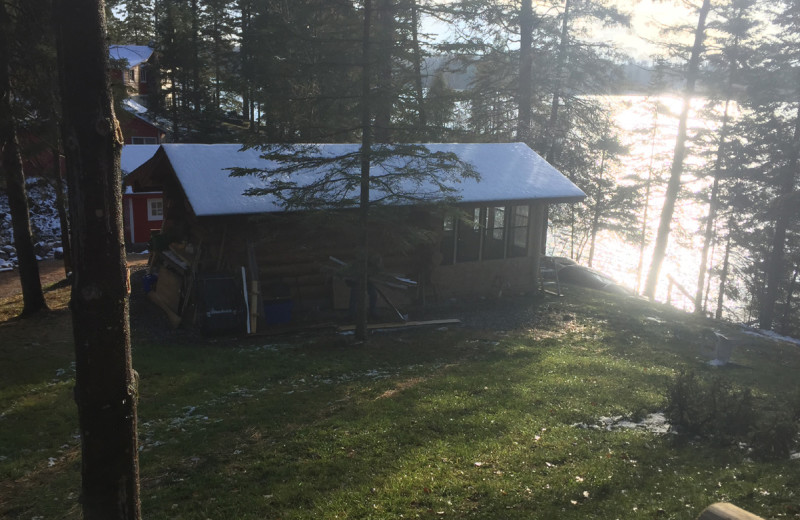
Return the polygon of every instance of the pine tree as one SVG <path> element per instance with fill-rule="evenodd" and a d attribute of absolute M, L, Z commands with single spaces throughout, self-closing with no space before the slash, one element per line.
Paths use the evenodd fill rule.
<path fill-rule="evenodd" d="M 264 157 L 278 165 L 267 169 L 234 169 L 233 175 L 252 175 L 263 181 L 265 187 L 250 190 L 247 194 L 255 196 L 271 194 L 278 197 L 287 209 L 324 210 L 356 209 L 359 215 L 358 234 L 354 248 L 357 252 L 354 262 L 357 298 L 356 338 L 362 341 L 366 339 L 367 311 L 367 293 L 373 268 L 371 264 L 373 237 L 369 233 L 381 206 L 415 203 L 431 203 L 447 197 L 451 191 L 440 181 L 445 178 L 476 175 L 470 166 L 451 154 L 431 151 L 423 145 L 380 142 L 377 136 L 389 141 L 395 129 L 391 114 L 377 115 L 378 100 L 382 105 L 382 110 L 394 111 L 399 96 L 394 79 L 383 76 L 387 71 L 379 68 L 377 64 L 395 61 L 397 47 L 385 41 L 388 22 L 377 18 L 371 0 L 365 0 L 360 13 L 362 20 L 362 37 L 357 54 L 350 50 L 345 56 L 358 55 L 360 59 L 359 76 L 360 93 L 357 99 L 360 113 L 360 146 L 357 152 L 324 157 L 314 145 L 299 146 L 270 144 L 269 140 L 255 144 L 261 148 Z M 404 190 L 403 183 L 411 179 L 416 184 L 430 182 L 441 189 L 432 193 L 412 193 Z M 306 187 L 294 181 L 296 174 L 310 171 L 315 172 L 315 181 Z M 315 49 L 315 42 L 310 42 L 311 49 L 292 48 L 291 52 L 301 55 Z M 348 45 L 349 38 L 338 42 L 328 41 L 328 46 Z M 380 201 L 371 200 L 370 192 L 381 192 Z M 381 7 L 388 9 L 391 3 L 384 3 Z M 345 128 L 341 131 L 350 133 L 352 129 Z"/>
<path fill-rule="evenodd" d="M 694 33 L 694 40 L 686 71 L 686 84 L 683 96 L 683 103 L 679 121 L 678 133 L 673 154 L 671 170 L 659 223 L 653 255 L 644 288 L 643 294 L 650 299 L 654 299 L 661 268 L 666 253 L 672 222 L 675 205 L 678 199 L 686 154 L 687 128 L 689 111 L 699 73 L 699 69 L 706 33 L 706 20 L 711 7 L 710 0 L 704 0 L 698 11 L 698 21 Z"/>
<path fill-rule="evenodd" d="M 13 46 L 10 37 L 19 32 L 14 30 L 14 22 L 20 20 L 19 11 L 14 19 L 4 2 L 0 7 L 0 147 L 2 147 L 2 161 L 9 204 L 11 212 L 14 241 L 16 247 L 23 298 L 22 316 L 28 316 L 47 308 L 42 289 L 36 255 L 34 251 L 24 173 L 17 135 L 15 118 L 13 114 L 12 100 L 14 96 L 11 83 L 12 54 Z"/>
<path fill-rule="evenodd" d="M 71 307 L 76 354 L 75 397 L 78 408 L 82 453 L 82 496 L 83 518 L 88 520 L 141 519 L 139 491 L 137 436 L 137 386 L 131 359 L 126 259 L 122 228 L 120 155 L 122 136 L 113 111 L 113 102 L 109 87 L 109 62 L 102 0 L 60 0 L 57 4 L 57 26 L 64 137 L 75 260 Z"/>
<path fill-rule="evenodd" d="M 734 86 L 741 75 L 741 68 L 747 63 L 746 48 L 750 34 L 757 28 L 756 23 L 752 21 L 753 0 L 736 0 L 717 9 L 716 15 L 721 18 L 720 22 L 710 26 L 718 31 L 710 46 L 717 48 L 716 52 L 710 53 L 709 60 L 713 65 L 713 69 L 720 75 L 713 81 L 709 81 L 712 90 L 708 96 L 710 108 L 707 112 L 706 118 L 711 118 L 719 104 L 723 104 L 723 112 L 719 128 L 714 137 L 716 142 L 711 163 L 712 186 L 708 199 L 709 210 L 706 219 L 695 298 L 695 313 L 701 313 L 705 311 L 703 295 L 709 252 L 715 236 L 714 231 L 722 194 L 721 192 L 723 180 L 731 181 L 731 172 L 728 168 L 728 142 L 732 124 L 731 114 L 735 101 Z"/>

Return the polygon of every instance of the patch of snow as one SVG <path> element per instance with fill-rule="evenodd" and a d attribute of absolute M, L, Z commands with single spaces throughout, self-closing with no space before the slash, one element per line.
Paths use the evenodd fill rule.
<path fill-rule="evenodd" d="M 666 417 L 662 412 L 648 414 L 641 422 L 636 422 L 626 419 L 622 416 L 600 417 L 597 424 L 576 423 L 571 426 L 583 429 L 603 429 L 609 431 L 625 429 L 636 429 L 645 431 L 656 434 L 666 434 L 671 431 L 671 427 Z"/>
<path fill-rule="evenodd" d="M 57 210 L 54 203 L 55 197 L 55 190 L 46 180 L 36 177 L 28 177 L 26 181 L 31 223 L 31 227 L 34 243 L 60 244 L 61 235 L 60 230 L 60 223 Z M 0 263 L 13 263 L 16 251 L 13 245 L 13 232 L 10 211 L 6 194 L 2 193 L 0 197 L 0 247 L 8 256 L 14 256 L 4 261 L 0 258 Z"/>
<path fill-rule="evenodd" d="M 148 108 L 131 98 L 127 98 L 121 103 L 125 108 L 133 113 L 140 114 L 144 114 L 148 112 Z"/>
<path fill-rule="evenodd" d="M 134 170 L 153 157 L 160 145 L 152 145 L 141 144 L 137 145 L 126 145 L 122 147 L 120 163 L 123 175 L 126 175 Z"/>
<path fill-rule="evenodd" d="M 770 339 L 776 341 L 781 341 L 791 343 L 800 346 L 800 339 L 780 335 L 773 331 L 767 330 L 755 329 L 749 328 L 742 331 L 743 334 L 764 338 Z"/>

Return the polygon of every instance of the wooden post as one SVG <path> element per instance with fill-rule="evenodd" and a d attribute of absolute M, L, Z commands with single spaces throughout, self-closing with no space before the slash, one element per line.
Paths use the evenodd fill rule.
<path fill-rule="evenodd" d="M 669 280 L 667 296 L 667 305 L 671 305 L 672 290 L 673 286 L 673 281 L 670 276 Z"/>
<path fill-rule="evenodd" d="M 710 506 L 703 511 L 698 518 L 698 520 L 763 520 L 763 518 L 755 515 L 733 505 L 728 503 L 718 503 Z"/>
<path fill-rule="evenodd" d="M 255 334 L 257 330 L 258 319 L 262 308 L 260 296 L 259 277 L 259 268 L 253 242 L 249 239 L 247 243 L 248 267 L 250 272 L 249 296 L 250 304 L 249 316 L 251 333 Z"/>

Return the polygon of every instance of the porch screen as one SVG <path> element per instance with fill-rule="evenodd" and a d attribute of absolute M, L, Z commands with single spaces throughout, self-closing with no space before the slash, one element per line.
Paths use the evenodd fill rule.
<path fill-rule="evenodd" d="M 458 221 L 457 232 L 456 262 L 461 262 L 474 261 L 480 259 L 481 219 L 481 208 L 474 208 L 469 217 Z"/>
<path fill-rule="evenodd" d="M 518 206 L 505 206 L 475 207 L 467 210 L 467 217 L 461 219 L 450 217 L 444 219 L 441 245 L 442 265 L 474 261 L 491 260 L 527 256 L 530 219 L 528 204 Z"/>
<path fill-rule="evenodd" d="M 509 229 L 509 237 L 507 253 L 507 257 L 522 257 L 527 255 L 528 251 L 529 217 L 529 207 L 527 206 L 514 206 Z"/>

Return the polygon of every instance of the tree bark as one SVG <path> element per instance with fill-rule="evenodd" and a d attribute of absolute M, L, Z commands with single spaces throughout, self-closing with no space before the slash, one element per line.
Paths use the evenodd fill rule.
<path fill-rule="evenodd" d="M 427 130 L 427 118 L 423 88 L 422 67 L 422 55 L 418 36 L 419 22 L 417 0 L 410 0 L 411 4 L 412 44 L 413 44 L 415 93 L 418 113 L 418 129 L 417 136 L 427 142 L 429 138 Z"/>
<path fill-rule="evenodd" d="M 368 231 L 369 213 L 371 150 L 373 140 L 371 118 L 371 61 L 372 57 L 370 29 L 372 13 L 371 0 L 365 0 L 363 12 L 364 20 L 362 46 L 361 128 L 362 132 L 362 137 L 360 163 L 361 167 L 359 219 L 360 223 L 360 244 L 361 254 L 359 259 L 358 282 L 353 290 L 357 290 L 357 320 L 355 334 L 357 340 L 364 342 L 367 338 L 369 264 L 368 259 L 369 235 Z"/>
<path fill-rule="evenodd" d="M 645 185 L 646 189 L 643 212 L 639 249 L 639 258 L 637 268 L 636 289 L 636 293 L 639 294 L 644 257 L 644 251 L 646 246 L 648 217 L 649 207 L 653 177 L 653 169 L 655 144 L 658 128 L 658 114 L 659 108 L 657 103 L 655 109 L 655 113 L 651 138 L 651 146 L 647 180 Z"/>
<path fill-rule="evenodd" d="M 548 136 L 546 136 L 547 148 L 545 160 L 552 165 L 555 159 L 556 145 L 556 129 L 558 121 L 558 115 L 561 97 L 562 79 L 563 72 L 566 62 L 569 39 L 569 22 L 570 0 L 565 0 L 564 10 L 555 75 L 555 82 L 552 97 L 550 114 L 547 127 Z"/>
<path fill-rule="evenodd" d="M 701 261 L 698 276 L 695 298 L 695 307 L 694 312 L 698 314 L 703 314 L 703 290 L 708 261 L 708 255 L 714 236 L 714 228 L 719 202 L 719 188 L 722 176 L 725 147 L 728 131 L 729 107 L 730 99 L 726 99 L 723 118 L 723 123 L 720 133 L 720 140 L 716 154 L 714 168 L 714 177 L 709 202 L 709 212 L 705 227 L 703 247 L 701 253 Z"/>
<path fill-rule="evenodd" d="M 759 315 L 759 328 L 766 330 L 771 329 L 773 325 L 775 309 L 781 281 L 784 277 L 785 251 L 787 232 L 791 219 L 788 211 L 780 210 L 776 219 L 769 260 L 766 267 L 766 289 Z M 795 119 L 795 126 L 792 146 L 789 157 L 781 176 L 778 196 L 786 196 L 793 192 L 796 173 L 800 164 L 800 101 L 798 103 Z"/>
<path fill-rule="evenodd" d="M 376 61 L 377 83 L 376 88 L 374 140 L 379 143 L 388 143 L 392 140 L 391 116 L 392 118 L 393 96 L 392 59 L 395 27 L 394 12 L 394 0 L 378 0 L 378 6 L 376 14 Z"/>
<path fill-rule="evenodd" d="M 592 224 L 590 232 L 590 248 L 588 260 L 588 267 L 592 267 L 595 252 L 596 238 L 600 225 L 600 218 L 603 210 L 602 206 L 603 200 L 603 190 L 601 184 L 604 172 L 607 151 L 603 150 L 602 154 L 600 170 L 599 176 L 597 180 L 598 185 L 597 187 L 595 205 L 593 212 Z"/>
<path fill-rule="evenodd" d="M 23 168 L 11 107 L 10 57 L 11 43 L 8 39 L 11 34 L 11 20 L 4 4 L 0 4 L 0 147 L 2 147 L 2 161 L 6 184 L 6 189 L 12 220 L 13 235 L 18 261 L 18 266 L 23 298 L 23 308 L 21 316 L 28 316 L 47 308 L 42 289 L 30 225 L 29 208 Z"/>
<path fill-rule="evenodd" d="M 69 221 L 67 211 L 67 203 L 64 197 L 64 184 L 62 176 L 59 146 L 53 150 L 54 172 L 53 170 L 54 182 L 54 189 L 56 193 L 56 202 L 61 231 L 61 239 L 63 254 L 63 260 L 65 275 L 69 275 L 72 271 L 72 257 Z"/>
<path fill-rule="evenodd" d="M 71 304 L 76 358 L 75 398 L 78 410 L 82 450 L 82 494 L 83 516 L 85 520 L 115 519 L 136 520 L 141 519 L 137 446 L 137 385 L 131 361 L 127 275 L 122 225 L 120 153 L 123 141 L 114 113 L 109 83 L 103 0 L 58 0 L 57 5 L 57 31 L 63 118 L 63 141 L 66 157 L 74 266 Z"/>
<path fill-rule="evenodd" d="M 519 16 L 520 39 L 518 88 L 517 97 L 518 112 L 517 141 L 529 143 L 532 121 L 531 97 L 532 87 L 532 45 L 533 13 L 531 0 L 522 0 Z"/>
<path fill-rule="evenodd" d="M 688 117 L 698 75 L 700 58 L 702 53 L 705 36 L 706 19 L 710 9 L 710 0 L 703 0 L 698 19 L 693 46 L 687 70 L 685 90 L 671 169 L 665 197 L 665 201 L 662 210 L 652 259 L 644 289 L 644 295 L 650 299 L 654 299 L 661 268 L 666 252 L 674 211 L 680 188 L 686 149 Z"/>
<path fill-rule="evenodd" d="M 731 245 L 732 225 L 732 221 L 729 221 L 728 231 L 728 235 L 720 278 L 718 291 L 716 312 L 715 313 L 715 319 L 720 320 L 722 318 L 725 290 L 729 268 L 729 261 Z"/>
<path fill-rule="evenodd" d="M 785 300 L 784 310 L 779 331 L 780 334 L 786 335 L 790 334 L 791 311 L 794 300 L 793 296 L 797 285 L 798 274 L 800 274 L 800 266 L 794 268 L 794 270 L 787 289 L 786 302 Z"/>

